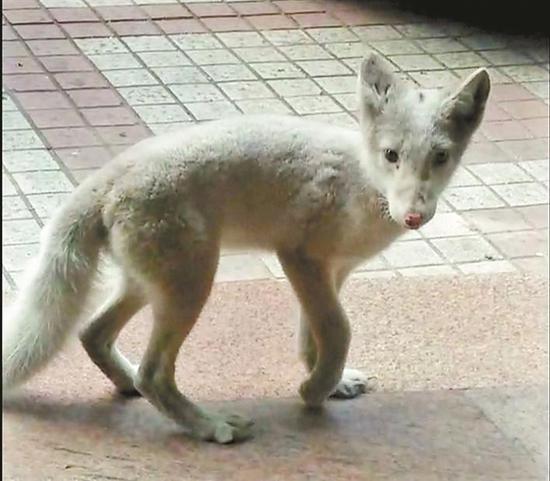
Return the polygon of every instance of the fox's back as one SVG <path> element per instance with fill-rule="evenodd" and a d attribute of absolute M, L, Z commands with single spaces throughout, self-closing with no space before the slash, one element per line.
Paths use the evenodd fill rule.
<path fill-rule="evenodd" d="M 359 132 L 291 117 L 275 116 L 249 116 L 208 123 L 146 140 L 123 153 L 116 162 L 124 167 L 114 182 L 109 197 L 109 216 L 148 215 L 169 215 L 178 206 L 178 212 L 194 209 L 224 224 L 224 240 L 231 244 L 250 243 L 249 233 L 256 232 L 256 243 L 264 244 L 260 237 L 265 237 L 271 243 L 277 232 L 299 229 L 321 213 L 326 214 L 343 206 L 351 189 L 350 182 L 358 182 L 361 139 Z"/>

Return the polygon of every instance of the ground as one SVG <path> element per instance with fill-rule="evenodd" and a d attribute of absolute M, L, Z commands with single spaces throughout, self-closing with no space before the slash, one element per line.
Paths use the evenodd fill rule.
<path fill-rule="evenodd" d="M 407 81 L 433 87 L 465 75 L 478 66 L 487 66 L 494 83 L 486 117 L 432 223 L 409 235 L 359 269 L 345 292 L 345 304 L 354 325 L 351 363 L 377 377 L 378 392 L 351 402 L 331 402 L 319 418 L 303 412 L 295 394 L 303 372 L 296 360 L 292 296 L 274 256 L 231 251 L 222 256 L 213 297 L 178 362 L 181 387 L 195 398 L 257 417 L 256 439 L 228 450 L 192 444 L 142 400 L 123 402 L 111 396 L 111 388 L 75 342 L 8 407 L 4 414 L 4 479 L 197 479 L 524 480 L 544 479 L 547 406 L 548 114 L 548 40 L 497 33 L 471 25 L 421 17 L 379 3 L 303 0 L 198 2 L 171 0 L 7 0 L 3 1 L 3 293 L 8 302 L 13 296 L 26 262 L 37 252 L 39 232 L 55 208 L 79 182 L 126 146 L 149 135 L 224 116 L 260 112 L 290 113 L 355 126 L 355 73 L 362 54 L 369 48 L 384 54 Z M 144 311 L 123 339 L 123 348 L 136 358 L 143 349 L 150 314 Z"/>

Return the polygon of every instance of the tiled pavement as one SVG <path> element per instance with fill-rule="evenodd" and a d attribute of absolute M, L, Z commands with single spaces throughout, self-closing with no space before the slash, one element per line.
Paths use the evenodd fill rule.
<path fill-rule="evenodd" d="M 477 66 L 489 66 L 494 85 L 486 119 L 452 185 L 445 194 L 438 216 L 419 233 L 412 233 L 358 271 L 357 276 L 404 276 L 546 270 L 547 258 L 548 216 L 548 44 L 544 40 L 493 34 L 455 23 L 430 21 L 374 4 L 366 8 L 346 2 L 295 0 L 261 1 L 89 0 L 7 0 L 3 2 L 3 282 L 6 290 L 15 288 L 26 261 L 36 252 L 39 232 L 53 210 L 82 179 L 122 149 L 148 135 L 219 117 L 256 112 L 274 112 L 315 117 L 339 124 L 355 126 L 355 70 L 367 47 L 385 54 L 407 80 L 431 87 L 463 76 Z M 217 280 L 276 278 L 283 276 L 275 257 L 240 252 L 222 256 Z"/>

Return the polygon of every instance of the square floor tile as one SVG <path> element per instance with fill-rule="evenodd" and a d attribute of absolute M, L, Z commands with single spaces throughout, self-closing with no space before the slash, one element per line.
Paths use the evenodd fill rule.
<path fill-rule="evenodd" d="M 177 51 L 171 51 L 169 52 L 139 52 L 138 55 L 145 64 L 149 67 L 170 67 L 191 65 L 191 61 L 189 59 L 183 52 Z"/>
<path fill-rule="evenodd" d="M 237 101 L 236 104 L 241 111 L 246 114 L 282 114 L 287 115 L 292 113 L 291 109 L 281 100 L 272 98 L 264 98 L 266 99 L 246 100 Z"/>
<path fill-rule="evenodd" d="M 220 88 L 224 91 L 227 96 L 233 100 L 256 99 L 274 97 L 274 93 L 260 81 L 246 81 L 244 82 L 228 82 L 219 84 Z"/>
<path fill-rule="evenodd" d="M 41 140 L 35 132 L 29 129 L 28 130 L 2 131 L 2 150 L 4 151 L 21 150 L 37 148 L 42 148 L 43 144 Z"/>
<path fill-rule="evenodd" d="M 516 208 L 517 212 L 525 218 L 529 224 L 538 229 L 548 228 L 549 224 L 549 204 L 538 205 L 528 206 Z"/>
<path fill-rule="evenodd" d="M 175 99 L 170 94 L 166 88 L 161 86 L 143 86 L 139 87 L 127 87 L 119 88 L 118 91 L 126 100 L 131 105 L 165 104 L 176 103 Z"/>
<path fill-rule="evenodd" d="M 17 191 L 14 185 L 11 181 L 6 175 L 2 174 L 2 197 L 11 196 L 17 195 Z"/>
<path fill-rule="evenodd" d="M 467 235 L 474 233 L 470 228 L 462 216 L 456 213 L 439 213 L 434 216 L 434 218 L 421 228 L 421 233 L 427 238 L 450 237 Z"/>
<path fill-rule="evenodd" d="M 276 278 L 280 279 L 287 278 L 278 259 L 276 255 L 272 254 L 264 254 L 259 256 L 260 259 L 265 265 L 268 269 L 271 275 Z"/>
<path fill-rule="evenodd" d="M 150 128 L 154 135 L 161 135 L 169 132 L 182 131 L 186 129 L 195 125 L 193 121 L 185 122 L 161 123 L 149 123 L 148 126 Z"/>
<path fill-rule="evenodd" d="M 181 66 L 179 67 L 167 67 L 153 68 L 154 73 L 157 75 L 164 84 L 171 84 L 208 83 L 207 77 L 197 67 L 187 66 Z"/>
<path fill-rule="evenodd" d="M 280 46 L 279 49 L 287 57 L 292 60 L 301 60 L 324 59 L 328 59 L 332 58 L 330 54 L 325 50 L 321 46 L 312 44 L 313 45 L 300 45 Z"/>
<path fill-rule="evenodd" d="M 313 43 L 313 39 L 306 34 L 300 30 L 271 30 L 262 32 L 262 35 L 272 44 L 276 46 L 293 45 L 302 44 Z"/>
<path fill-rule="evenodd" d="M 532 176 L 536 179 L 540 181 L 548 181 L 549 177 L 549 165 L 550 161 L 548 160 L 539 160 L 525 161 L 518 164 L 521 168 L 525 170 Z"/>
<path fill-rule="evenodd" d="M 17 107 L 11 98 L 5 93 L 3 93 L 2 96 L 2 112 L 13 111 L 18 111 Z"/>
<path fill-rule="evenodd" d="M 203 69 L 211 79 L 217 82 L 220 81 L 227 81 L 250 80 L 256 79 L 256 77 L 252 71 L 244 64 L 230 64 L 228 65 L 212 65 L 204 66 Z"/>
<path fill-rule="evenodd" d="M 427 38 L 444 37 L 448 35 L 444 25 L 439 25 L 435 23 L 416 23 L 412 24 L 398 25 L 395 28 L 405 36 L 411 38 Z"/>
<path fill-rule="evenodd" d="M 549 71 L 537 65 L 522 65 L 520 66 L 507 66 L 501 67 L 501 70 L 513 80 L 519 82 L 546 81 L 548 81 L 549 77 Z"/>
<path fill-rule="evenodd" d="M 340 42 L 357 41 L 357 37 L 352 31 L 347 28 L 343 27 L 331 27 L 327 28 L 310 28 L 306 30 L 306 33 L 315 39 L 319 43 L 323 44 L 325 43 Z"/>
<path fill-rule="evenodd" d="M 51 218 L 54 213 L 60 208 L 65 205 L 70 193 L 51 193 L 49 194 L 38 194 L 28 195 L 27 198 L 37 214 L 42 219 L 46 219 Z"/>
<path fill-rule="evenodd" d="M 18 196 L 12 196 L 8 197 L 3 197 L 2 202 L 2 220 L 25 219 L 31 219 L 32 215 L 24 201 Z"/>
<path fill-rule="evenodd" d="M 2 222 L 2 241 L 3 245 L 26 244 L 36 242 L 39 240 L 40 231 L 40 227 L 35 220 L 28 219 L 26 220 L 11 220 Z"/>
<path fill-rule="evenodd" d="M 169 123 L 189 121 L 190 117 L 182 107 L 174 104 L 175 105 L 153 105 L 135 106 L 134 109 L 143 121 L 148 124 L 155 123 Z"/>
<path fill-rule="evenodd" d="M 70 192 L 74 189 L 73 185 L 61 171 L 44 171 L 40 172 L 34 172 L 16 173 L 12 175 L 14 179 L 25 194 L 31 194 L 57 192 Z"/>
<path fill-rule="evenodd" d="M 475 50 L 480 50 L 497 49 L 502 48 L 507 46 L 508 41 L 504 38 L 500 36 L 482 33 L 478 33 L 458 38 L 460 42 L 469 47 Z"/>
<path fill-rule="evenodd" d="M 528 82 L 521 84 L 532 93 L 543 99 L 548 99 L 550 95 L 550 87 L 548 82 L 542 81 L 537 81 L 533 82 Z"/>
<path fill-rule="evenodd" d="M 26 119 L 20 112 L 16 111 L 2 111 L 2 130 L 11 130 L 30 129 L 31 127 Z"/>
<path fill-rule="evenodd" d="M 458 79 L 456 75 L 450 71 L 444 70 L 437 70 L 439 71 L 416 72 L 412 72 L 408 75 L 419 85 L 424 88 L 437 88 L 446 86 L 451 85 L 456 83 Z"/>
<path fill-rule="evenodd" d="M 234 63 L 240 63 L 240 61 L 231 51 L 223 49 L 207 49 L 201 50 L 186 51 L 186 53 L 193 61 L 199 65 L 229 64 Z"/>
<path fill-rule="evenodd" d="M 286 80 L 273 80 L 267 82 L 280 96 L 287 97 L 303 95 L 317 95 L 321 93 L 321 89 L 310 79 L 290 79 Z"/>
<path fill-rule="evenodd" d="M 242 59 L 245 63 L 258 62 L 271 62 L 284 61 L 285 57 L 279 52 L 275 48 L 267 46 L 269 47 L 254 47 L 234 48 L 233 52 Z"/>
<path fill-rule="evenodd" d="M 489 185 L 516 182 L 530 181 L 531 179 L 517 164 L 508 162 L 502 162 L 497 164 L 492 163 L 486 164 L 478 164 L 467 166 L 468 169 L 485 183 Z"/>
<path fill-rule="evenodd" d="M 517 257 L 538 256 L 542 256 L 548 251 L 548 234 L 541 231 L 533 230 L 521 231 L 492 234 L 488 236 L 489 240 L 494 244 L 506 255 L 511 258 Z"/>
<path fill-rule="evenodd" d="M 468 49 L 465 45 L 451 38 L 431 38 L 429 39 L 420 39 L 415 42 L 422 48 L 422 49 L 428 53 L 434 54 L 439 53 L 446 53 L 464 51 Z M 408 53 L 407 51 L 402 53 Z"/>
<path fill-rule="evenodd" d="M 328 77 L 314 78 L 315 82 L 323 88 L 327 93 L 332 94 L 356 93 L 357 87 L 357 77 L 349 75 L 351 76 L 338 76 Z"/>
<path fill-rule="evenodd" d="M 403 70 L 406 71 L 437 70 L 442 68 L 442 65 L 440 64 L 431 57 L 427 55 L 395 55 L 390 57 L 390 60 Z"/>
<path fill-rule="evenodd" d="M 232 48 L 245 47 L 256 47 L 268 45 L 268 41 L 257 32 L 225 32 L 221 33 L 217 33 L 216 37 L 227 46 Z"/>
<path fill-rule="evenodd" d="M 218 100 L 220 101 L 198 102 L 186 104 L 186 106 L 197 120 L 212 120 L 236 115 L 240 113 L 238 109 L 230 101 L 224 100 Z"/>
<path fill-rule="evenodd" d="M 17 172 L 43 170 L 55 170 L 59 169 L 59 165 L 54 160 L 50 153 L 46 150 L 40 150 L 20 150 L 4 152 L 2 156 L 2 162 L 6 169 L 11 172 Z"/>
<path fill-rule="evenodd" d="M 467 212 L 463 212 L 462 216 L 471 227 L 477 231 L 483 233 L 490 233 L 530 229 L 530 225 L 525 220 L 517 211 L 510 208 L 501 208 L 497 209 L 485 209 Z"/>
<path fill-rule="evenodd" d="M 180 101 L 184 103 L 189 102 L 200 102 L 220 100 L 225 99 L 222 93 L 216 85 L 208 84 L 190 84 L 186 85 L 171 85 L 169 88 Z"/>
<path fill-rule="evenodd" d="M 328 96 L 295 96 L 295 97 L 284 98 L 294 110 L 300 115 L 322 113 L 327 113 L 338 112 L 343 109 Z"/>
<path fill-rule="evenodd" d="M 134 69 L 132 70 L 118 70 L 104 71 L 103 74 L 112 85 L 116 87 L 143 86 L 159 84 L 158 82 L 151 73 L 144 69 Z"/>
<path fill-rule="evenodd" d="M 384 257 L 392 267 L 408 267 L 443 264 L 443 260 L 424 240 L 412 240 L 411 241 L 397 242 L 393 244 L 383 253 Z"/>
<path fill-rule="evenodd" d="M 338 61 L 334 60 L 313 60 L 309 61 L 298 61 L 297 65 L 303 69 L 308 75 L 314 77 L 341 75 L 347 75 L 352 73 L 345 65 Z"/>
<path fill-rule="evenodd" d="M 114 54 L 109 54 L 89 55 L 88 57 L 100 71 L 135 68 L 139 68 L 141 66 L 132 53 L 116 53 Z"/>
<path fill-rule="evenodd" d="M 484 260 L 489 260 L 502 258 L 502 255 L 488 242 L 484 238 L 477 236 L 462 237 L 439 239 L 434 239 L 432 243 L 448 260 L 454 263 L 470 262 Z"/>
<path fill-rule="evenodd" d="M 250 67 L 260 75 L 263 79 L 294 78 L 304 78 L 305 74 L 293 64 L 289 62 L 266 62 L 264 63 L 256 63 L 250 64 Z"/>
<path fill-rule="evenodd" d="M 221 256 L 216 274 L 215 282 L 240 281 L 258 279 L 267 279 L 272 277 L 270 272 L 262 261 L 256 256 L 244 254 L 245 255 L 231 255 Z"/>
<path fill-rule="evenodd" d="M 359 41 L 354 42 L 332 43 L 324 45 L 324 48 L 338 58 L 341 59 L 356 57 L 361 57 L 365 56 L 368 51 L 368 47 L 363 43 Z"/>
<path fill-rule="evenodd" d="M 458 267 L 462 273 L 467 274 L 487 274 L 507 272 L 513 272 L 518 271 L 511 262 L 506 260 L 495 260 L 493 261 L 483 261 L 479 262 L 467 263 L 458 264 Z"/>
<path fill-rule="evenodd" d="M 369 45 L 380 52 L 385 55 L 415 54 L 423 54 L 422 50 L 412 41 L 408 40 L 380 40 L 376 41 L 370 41 Z"/>
<path fill-rule="evenodd" d="M 470 186 L 466 187 L 449 187 L 443 195 L 445 200 L 447 200 L 456 210 L 467 210 L 500 207 L 505 205 L 503 201 L 498 198 L 488 187 L 482 186 Z"/>
<path fill-rule="evenodd" d="M 136 52 L 167 51 L 171 51 L 176 50 L 176 46 L 165 36 L 153 36 L 146 35 L 142 36 L 126 36 L 122 38 L 124 42 L 131 51 Z"/>
<path fill-rule="evenodd" d="M 35 259 L 39 251 L 39 244 L 38 242 L 31 244 L 15 245 L 9 246 L 3 246 L 2 251 L 2 261 L 4 268 L 10 272 L 20 272 L 25 270 L 31 260 Z"/>
<path fill-rule="evenodd" d="M 349 114 L 345 112 L 336 112 L 334 113 L 308 114 L 305 117 L 313 121 L 331 125 L 336 125 L 338 126 L 352 129 L 357 130 L 358 126 L 356 119 Z"/>
<path fill-rule="evenodd" d="M 522 206 L 548 203 L 549 199 L 548 190 L 539 184 L 532 182 L 530 183 L 521 183 L 497 185 L 493 186 L 493 188 L 497 193 L 501 197 L 511 206 Z"/>
<path fill-rule="evenodd" d="M 359 102 L 356 93 L 347 93 L 343 94 L 336 94 L 331 96 L 335 100 L 347 110 L 353 113 L 357 111 Z"/>
<path fill-rule="evenodd" d="M 451 53 L 436 54 L 435 58 L 447 67 L 450 68 L 457 68 L 478 67 L 487 65 L 488 61 L 484 58 L 477 54 L 473 52 L 455 52 Z"/>
<path fill-rule="evenodd" d="M 462 166 L 458 166 L 449 184 L 451 187 L 468 186 L 480 185 L 482 182 L 465 168 Z"/>
<path fill-rule="evenodd" d="M 498 147 L 506 153 L 517 160 L 523 160 L 521 161 L 548 159 L 549 147 L 548 139 L 530 139 L 528 140 L 522 140 L 502 141 L 497 143 Z"/>
<path fill-rule="evenodd" d="M 382 25 L 382 26 L 374 25 L 376 26 L 363 26 L 353 27 L 351 30 L 360 38 L 366 41 L 379 40 L 385 40 L 398 39 L 403 37 L 396 29 L 391 26 Z"/>
<path fill-rule="evenodd" d="M 123 53 L 128 53 L 128 50 L 124 44 L 119 40 L 115 38 L 86 38 L 84 39 L 75 39 L 75 42 L 84 54 L 89 55 Z"/>
<path fill-rule="evenodd" d="M 205 49 L 216 49 L 224 47 L 219 40 L 214 35 L 207 33 L 190 33 L 188 34 L 184 34 L 172 35 L 169 37 L 182 51 Z"/>
<path fill-rule="evenodd" d="M 527 56 L 517 51 L 511 50 L 488 50 L 478 52 L 485 58 L 491 62 L 491 64 L 500 66 L 507 65 L 514 65 L 529 64 L 534 62 Z"/>

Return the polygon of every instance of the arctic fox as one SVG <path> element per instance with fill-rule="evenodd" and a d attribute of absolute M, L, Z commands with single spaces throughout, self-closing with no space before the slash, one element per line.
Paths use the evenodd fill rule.
<path fill-rule="evenodd" d="M 350 339 L 349 323 L 338 298 L 340 288 L 353 267 L 384 249 L 408 229 L 417 229 L 434 217 L 438 198 L 449 181 L 482 118 L 491 86 L 487 70 L 479 69 L 455 88 L 419 89 L 401 81 L 382 57 L 370 53 L 362 62 L 358 77 L 360 128 L 356 131 L 289 116 L 247 116 L 215 121 L 138 142 L 81 184 L 52 220 L 44 236 L 39 257 L 5 321 L 3 347 L 3 386 L 6 390 L 20 384 L 42 367 L 60 348 L 78 320 L 92 284 L 100 252 L 111 256 L 124 274 L 118 289 L 81 332 L 80 337 L 93 362 L 107 375 L 121 393 L 140 394 L 199 439 L 227 443 L 250 436 L 252 422 L 241 416 L 209 413 L 194 404 L 179 391 L 174 380 L 174 366 L 178 350 L 195 323 L 210 292 L 222 246 L 268 249 L 276 253 L 302 307 L 300 335 L 301 354 L 310 374 L 299 390 L 307 406 L 319 406 L 330 396 L 353 397 L 365 390 L 366 377 L 357 371 L 344 368 Z M 146 304 L 152 304 L 154 327 L 140 368 L 131 365 L 115 346 L 115 339 L 128 320 Z"/>

